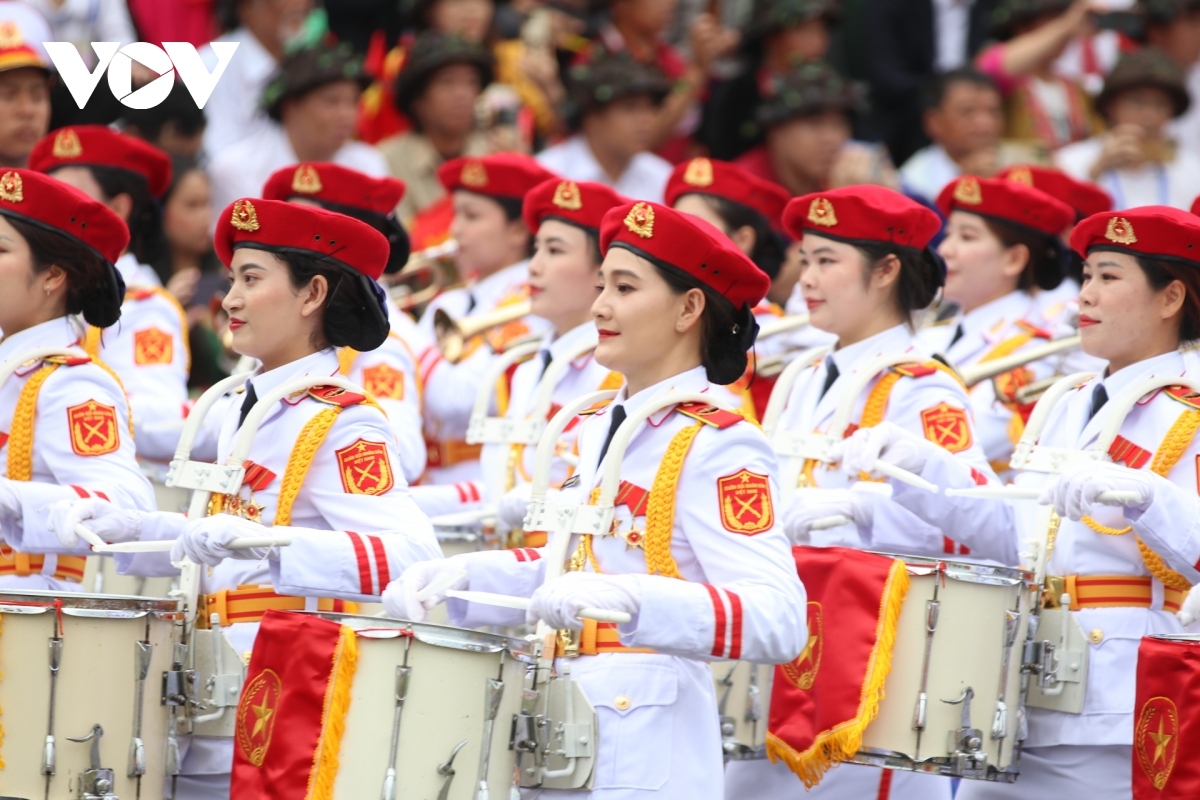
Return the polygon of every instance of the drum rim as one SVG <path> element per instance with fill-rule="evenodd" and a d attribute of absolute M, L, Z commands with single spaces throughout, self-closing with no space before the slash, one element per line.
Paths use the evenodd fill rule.
<path fill-rule="evenodd" d="M 961 561 L 920 555 L 894 553 L 879 551 L 867 551 L 874 554 L 903 561 L 910 574 L 917 570 L 931 572 L 938 569 L 938 565 L 943 564 L 947 565 L 944 574 L 949 578 L 966 582 L 987 583 L 1000 579 L 1015 585 L 1019 583 L 1033 583 L 1035 573 L 1021 568 Z"/>
<path fill-rule="evenodd" d="M 516 657 L 534 659 L 537 655 L 535 645 L 523 639 L 457 627 L 424 622 L 416 622 L 394 618 L 326 611 L 297 611 L 292 613 L 311 615 L 338 622 L 352 620 L 361 624 L 344 623 L 355 630 L 386 628 L 401 630 L 410 629 L 417 640 L 429 645 L 475 652 L 497 652 L 506 651 Z"/>
<path fill-rule="evenodd" d="M 13 591 L 9 590 L 0 590 L 0 608 L 6 605 L 6 600 L 18 603 L 45 603 L 48 607 L 53 605 L 54 601 L 59 600 L 64 608 L 73 608 L 120 611 L 138 611 L 171 613 L 179 611 L 179 601 L 169 598 L 160 598 L 137 596 L 100 594 L 81 592 L 61 592 L 30 590 Z"/>

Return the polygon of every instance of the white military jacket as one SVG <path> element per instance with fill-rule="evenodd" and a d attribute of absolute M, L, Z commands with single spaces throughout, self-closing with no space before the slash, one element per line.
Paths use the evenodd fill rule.
<path fill-rule="evenodd" d="M 126 253 L 115 263 L 128 287 L 118 323 L 102 331 L 91 330 L 90 338 L 98 337 L 98 357 L 114 370 L 120 378 L 132 408 L 138 453 L 140 457 L 166 461 L 172 457 L 188 406 L 187 382 L 190 366 L 190 353 L 186 317 L 179 303 L 160 286 L 145 284 L 141 278 L 142 267 L 131 253 Z"/>
<path fill-rule="evenodd" d="M 456 365 L 443 358 L 436 344 L 431 344 L 419 357 L 419 377 L 425 393 L 424 409 L 426 436 L 430 450 L 426 483 L 443 484 L 480 479 L 481 472 L 477 457 L 439 466 L 438 445 L 446 447 L 448 443 L 464 443 L 472 406 L 495 353 L 490 346 L 482 345 Z M 443 310 L 456 320 L 496 310 L 500 305 L 524 300 L 528 278 L 528 261 L 521 261 L 467 286 L 451 289 L 438 296 L 425 311 L 417 326 L 431 343 L 435 341 L 433 319 L 436 310 Z M 537 317 L 527 316 L 496 336 L 509 340 L 510 335 L 545 331 L 549 325 Z"/>
<path fill-rule="evenodd" d="M 803 371 L 794 383 L 777 427 L 784 430 L 827 433 L 841 403 L 852 403 L 851 426 L 862 426 L 864 411 L 875 387 L 890 373 L 896 377 L 879 421 L 888 421 L 938 444 L 955 456 L 949 464 L 930 460 L 921 476 L 944 488 L 978 485 L 996 480 L 980 447 L 965 391 L 956 379 L 942 370 L 927 366 L 931 358 L 915 341 L 907 326 L 900 325 L 837 351 Z M 947 497 L 890 480 L 892 498 L 874 497 L 874 522 L 869 531 L 860 531 L 852 524 L 812 533 L 814 546 L 841 546 L 932 556 L 958 555 L 994 560 L 1004 564 L 1017 564 L 1016 538 L 1012 533 L 1011 512 L 1004 504 Z M 849 488 L 856 481 L 835 466 L 816 464 L 806 471 L 800 459 L 788 459 L 780 470 L 781 480 L 821 488 Z M 859 397 L 846 397 L 847 385 L 876 358 L 891 353 L 911 353 L 915 369 L 887 370 L 873 378 Z M 837 365 L 838 377 L 822 395 L 830 363 Z M 803 493 L 797 493 L 791 502 L 803 502 Z"/>
<path fill-rule="evenodd" d="M 153 490 L 136 463 L 126 400 L 116 379 L 97 363 L 63 364 L 45 375 L 48 362 L 39 360 L 22 365 L 0 388 L 0 458 L 5 465 L 5 476 L 30 482 L 18 484 L 23 514 L 21 519 L 2 520 L 3 540 L 21 553 L 48 553 L 39 573 L 23 577 L 11 574 L 0 576 L 0 588 L 13 589 L 79 591 L 82 578 L 67 580 L 54 577 L 58 564 L 57 536 L 37 538 L 37 532 L 44 531 L 54 501 L 99 495 L 124 508 L 148 511 L 155 509 Z M 0 362 L 6 362 L 39 347 L 77 347 L 81 333 L 71 318 L 61 316 L 0 340 Z M 33 383 L 43 379 L 30 422 L 24 427 L 33 437 L 22 444 L 21 423 L 14 418 L 22 396 L 32 397 Z M 30 477 L 20 475 L 31 466 Z M 0 556 L 0 561 L 11 561 L 11 556 Z"/>
<path fill-rule="evenodd" d="M 1083 609 L 1072 612 L 1089 638 L 1088 680 L 1082 715 L 1028 708 L 1029 730 L 1026 747 L 1061 745 L 1128 745 L 1132 744 L 1137 650 L 1143 635 L 1184 632 L 1175 614 L 1163 608 L 1163 584 L 1153 580 L 1151 609 L 1128 607 Z M 1092 515 L 1103 527 L 1120 530 L 1132 525 L 1133 531 L 1119 535 L 1101 534 L 1082 522 L 1061 519 L 1047 571 L 1051 576 L 1104 575 L 1151 576 L 1137 545 L 1135 533 L 1172 569 L 1194 583 L 1200 582 L 1200 509 L 1195 497 L 1200 479 L 1200 439 L 1193 438 L 1166 478 L 1186 491 L 1191 502 L 1181 504 L 1176 497 L 1155 497 L 1148 510 L 1138 513 L 1114 506 Z M 1053 409 L 1039 441 L 1041 445 L 1086 450 L 1095 444 L 1118 395 L 1138 383 L 1156 376 L 1197 376 L 1177 350 L 1129 366 L 1105 377 L 1098 376 L 1060 400 Z M 1140 400 L 1123 422 L 1110 458 L 1130 467 L 1149 470 L 1173 423 L 1193 406 L 1160 391 Z M 1024 539 L 1044 534 L 1033 526 L 1036 505 L 1022 502 L 1018 511 L 1019 530 Z M 1096 415 L 1089 419 L 1096 386 L 1102 383 L 1109 399 Z M 1022 485 L 1044 485 L 1046 476 L 1038 473 L 1020 473 L 1016 482 Z"/>
<path fill-rule="evenodd" d="M 916 338 L 928 352 L 942 354 L 957 368 L 975 365 L 987 360 L 1045 344 L 1052 337 L 1037 297 L 1019 289 L 965 314 L 960 314 L 946 323 L 922 330 Z M 1011 456 L 1021 429 L 1013 429 L 1015 412 L 997 400 L 993 380 L 985 380 L 970 388 L 970 400 L 974 415 L 980 444 L 989 461 L 998 468 L 1003 467 Z M 1023 385 L 1053 376 L 1057 361 L 1049 359 L 1028 364 L 999 378 L 1002 386 L 1009 386 L 1014 378 Z"/>

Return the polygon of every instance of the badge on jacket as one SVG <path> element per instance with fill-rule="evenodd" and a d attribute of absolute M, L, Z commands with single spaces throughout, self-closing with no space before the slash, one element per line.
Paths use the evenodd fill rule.
<path fill-rule="evenodd" d="M 943 402 L 920 413 L 925 437 L 953 454 L 970 449 L 973 442 L 970 426 L 964 409 Z"/>
<path fill-rule="evenodd" d="M 354 443 L 336 451 L 337 458 L 344 491 L 349 494 L 383 495 L 394 486 L 394 478 L 386 445 L 380 442 L 372 442 L 360 439 Z"/>
<path fill-rule="evenodd" d="M 730 532 L 745 535 L 753 535 L 770 529 L 774 523 L 773 508 L 768 477 L 743 469 L 734 474 L 719 478 L 717 484 L 722 525 Z"/>
<path fill-rule="evenodd" d="M 99 456 L 114 452 L 120 447 L 118 424 L 115 408 L 91 400 L 86 403 L 70 407 L 67 410 L 73 452 L 80 456 Z"/>
<path fill-rule="evenodd" d="M 169 332 L 153 327 L 142 330 L 136 331 L 134 335 L 135 357 L 135 363 L 140 366 L 145 365 L 170 364 L 173 357 L 173 340 Z"/>

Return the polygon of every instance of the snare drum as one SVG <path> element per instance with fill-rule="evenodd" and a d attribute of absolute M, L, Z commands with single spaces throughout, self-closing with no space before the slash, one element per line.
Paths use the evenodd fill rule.
<path fill-rule="evenodd" d="M 767 710 L 770 703 L 770 692 L 774 666 L 742 662 L 715 662 L 712 667 L 721 726 L 722 740 L 726 758 L 733 760 L 749 760 L 766 758 Z"/>
<path fill-rule="evenodd" d="M 164 783 L 168 713 L 160 701 L 162 673 L 170 668 L 173 628 L 178 606 L 174 600 L 70 593 L 0 591 L 0 719 L 4 733 L 0 746 L 0 796 L 65 798 L 112 794 L 124 798 L 158 796 Z"/>
<path fill-rule="evenodd" d="M 509 747 L 514 715 L 520 711 L 527 670 L 535 661 L 534 647 L 525 641 L 456 628 L 353 615 L 316 612 L 310 612 L 358 631 L 358 658 L 332 800 L 354 800 L 380 796 L 389 767 L 395 767 L 397 800 L 440 798 L 467 800 L 488 796 L 479 789 L 484 782 L 492 798 L 509 798 L 514 784 L 514 753 Z M 409 668 L 402 709 L 396 703 L 398 667 Z M 439 774 L 439 766 L 450 762 L 454 775 Z M 399 745 L 394 754 L 391 748 L 394 734 Z"/>
<path fill-rule="evenodd" d="M 1011 782 L 1016 780 L 1023 701 L 1021 694 L 1022 651 L 1031 604 L 1036 598 L 1032 574 L 1021 570 L 909 556 L 893 556 L 906 562 L 911 584 L 900 615 L 890 671 L 877 718 L 865 729 L 861 751 L 853 760 L 861 763 L 969 778 Z"/>
<path fill-rule="evenodd" d="M 145 597 L 167 597 L 176 586 L 177 578 L 167 577 L 150 577 L 119 574 L 113 556 L 94 554 L 87 558 L 82 584 L 83 590 L 98 594 Z"/>

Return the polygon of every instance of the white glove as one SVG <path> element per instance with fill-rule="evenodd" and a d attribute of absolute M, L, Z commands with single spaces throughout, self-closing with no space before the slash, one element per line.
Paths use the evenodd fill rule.
<path fill-rule="evenodd" d="M 935 444 L 890 422 L 884 421 L 873 427 L 857 430 L 852 436 L 835 446 L 831 456 L 840 459 L 842 472 L 851 475 L 873 472 L 876 460 L 880 460 L 918 475 L 930 459 L 946 452 Z"/>
<path fill-rule="evenodd" d="M 74 529 L 81 522 L 108 543 L 136 541 L 141 533 L 142 516 L 138 511 L 123 509 L 99 497 L 73 500 L 60 500 L 51 507 L 47 526 L 57 534 L 60 542 L 66 547 L 77 547 L 79 538 Z"/>
<path fill-rule="evenodd" d="M 219 514 L 187 522 L 180 537 L 176 540 L 171 551 L 171 561 L 175 563 L 181 562 L 185 556 L 197 563 L 213 566 L 228 558 L 253 561 L 262 560 L 269 557 L 273 548 L 265 547 L 233 550 L 225 545 L 237 537 L 262 537 L 271 535 L 270 529 L 258 523 L 228 514 Z"/>
<path fill-rule="evenodd" d="M 867 493 L 848 489 L 801 488 L 796 491 L 784 512 L 782 525 L 793 545 L 809 545 L 814 523 L 836 517 L 845 517 L 860 528 L 870 528 L 873 520 L 873 506 Z"/>
<path fill-rule="evenodd" d="M 1190 590 L 1180 610 L 1177 615 L 1182 625 L 1186 627 L 1200 619 L 1200 584 Z"/>
<path fill-rule="evenodd" d="M 417 562 L 403 571 L 402 575 L 387 586 L 382 595 L 382 602 L 389 617 L 417 622 L 425 621 L 428 610 L 445 601 L 447 591 L 467 589 L 469 579 L 464 558 L 470 554 L 465 554 L 449 558 Z M 418 594 L 436 579 L 460 572 L 459 577 L 434 594 L 423 600 L 418 600 Z"/>
<path fill-rule="evenodd" d="M 1137 495 L 1137 501 L 1127 504 L 1119 504 L 1132 511 L 1139 512 L 1147 509 L 1153 499 L 1155 474 L 1110 463 L 1096 462 L 1073 467 L 1049 481 L 1041 493 L 1038 502 L 1044 505 L 1052 505 L 1060 516 L 1076 521 L 1085 516 L 1091 516 L 1102 508 L 1112 508 L 1115 504 L 1101 502 L 1098 496 L 1107 491 L 1131 492 Z"/>
<path fill-rule="evenodd" d="M 584 622 L 578 615 L 584 607 L 626 612 L 635 616 L 640 609 L 641 591 L 637 577 L 633 575 L 606 575 L 582 572 L 569 572 L 554 580 L 544 584 L 534 592 L 527 614 L 527 622 L 532 623 L 542 620 L 555 629 L 582 629 Z"/>
<path fill-rule="evenodd" d="M 501 497 L 497 505 L 497 520 L 499 528 L 511 530 L 523 530 L 524 520 L 530 500 L 532 488 L 530 484 L 521 484 L 510 490 Z"/>

